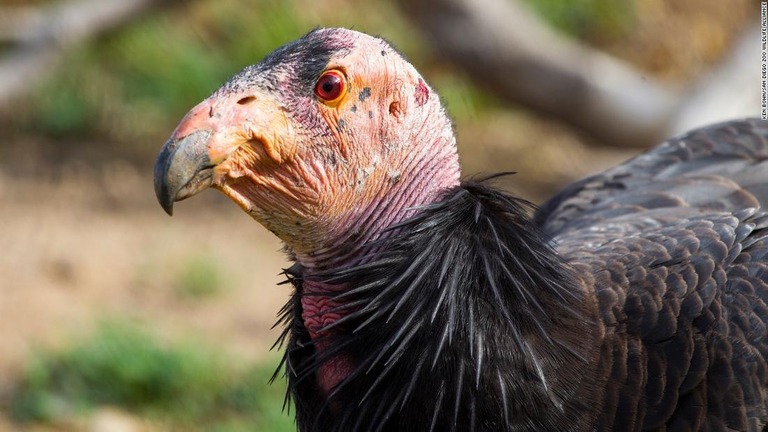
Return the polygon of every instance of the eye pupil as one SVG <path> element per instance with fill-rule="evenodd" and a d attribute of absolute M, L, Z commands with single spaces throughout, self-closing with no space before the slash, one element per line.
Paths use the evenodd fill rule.
<path fill-rule="evenodd" d="M 323 84 L 323 86 L 322 87 L 324 92 L 328 93 L 332 92 L 335 83 L 333 83 L 328 80 L 326 80 Z"/>

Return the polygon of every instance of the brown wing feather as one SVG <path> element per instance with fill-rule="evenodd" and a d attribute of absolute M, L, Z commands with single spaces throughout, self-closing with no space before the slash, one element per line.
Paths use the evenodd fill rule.
<path fill-rule="evenodd" d="M 558 251 L 576 266 L 585 266 L 595 277 L 594 287 L 606 328 L 600 367 L 609 377 L 603 397 L 599 430 L 762 430 L 768 420 L 768 333 L 768 241 L 765 237 L 768 218 L 761 209 L 768 204 L 768 121 L 744 120 L 701 129 L 675 139 L 616 168 L 573 185 L 543 207 L 537 216 L 539 223 L 554 236 Z"/>

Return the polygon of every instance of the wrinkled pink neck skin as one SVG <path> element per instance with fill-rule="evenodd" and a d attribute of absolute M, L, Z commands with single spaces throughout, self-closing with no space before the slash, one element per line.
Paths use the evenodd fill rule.
<path fill-rule="evenodd" d="M 383 237 L 385 228 L 413 216 L 419 206 L 437 201 L 445 190 L 459 185 L 460 171 L 454 147 L 441 142 L 434 153 L 423 153 L 421 159 L 404 165 L 420 168 L 412 173 L 403 173 L 398 183 L 387 187 L 380 200 L 353 218 L 339 221 L 339 238 L 327 242 L 329 246 L 310 256 L 297 256 L 297 260 L 304 268 L 303 290 L 306 295 L 301 300 L 304 325 L 315 344 L 316 353 L 320 354 L 328 344 L 326 337 L 333 338 L 337 333 L 326 334 L 322 329 L 342 317 L 340 312 L 332 310 L 341 305 L 328 296 L 314 296 L 313 293 L 333 293 L 348 289 L 343 285 L 334 285 L 311 280 L 317 269 L 329 268 L 340 269 L 360 264 L 371 257 L 363 257 L 360 246 Z M 342 356 L 336 356 L 321 365 L 318 371 L 318 383 L 327 396 L 354 369 L 352 359 Z M 351 240 L 349 234 L 352 230 L 360 234 Z M 334 332 L 343 330 L 334 328 L 327 331 Z M 338 251 L 345 251 L 340 257 Z"/>

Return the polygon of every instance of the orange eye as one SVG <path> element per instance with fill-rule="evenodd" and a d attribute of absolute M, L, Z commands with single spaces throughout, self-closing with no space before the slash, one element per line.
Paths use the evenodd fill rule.
<path fill-rule="evenodd" d="M 315 95 L 324 103 L 328 105 L 333 106 L 341 100 L 345 94 L 347 89 L 346 77 L 339 70 L 329 70 L 321 75 L 315 86 Z"/>

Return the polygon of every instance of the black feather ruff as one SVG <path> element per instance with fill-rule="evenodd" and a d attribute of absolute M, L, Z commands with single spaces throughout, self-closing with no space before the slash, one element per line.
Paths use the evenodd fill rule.
<path fill-rule="evenodd" d="M 410 219 L 390 228 L 384 239 L 368 245 L 360 265 L 312 276 L 322 282 L 343 285 L 346 289 L 333 295 L 342 317 L 323 333 L 329 335 L 319 356 L 301 318 L 301 297 L 308 294 L 301 289 L 306 276 L 298 264 L 285 272 L 297 290 L 282 312 L 279 323 L 285 329 L 278 343 L 287 345 L 282 367 L 289 384 L 288 396 L 295 403 L 300 431 L 505 431 L 572 430 L 592 420 L 586 417 L 595 409 L 584 405 L 596 383 L 589 365 L 596 355 L 595 305 L 586 299 L 583 282 L 565 265 L 529 218 L 532 205 L 480 183 L 467 183 L 446 192 L 442 200 L 426 206 Z M 343 356 L 354 365 L 353 371 L 327 396 L 320 390 L 316 378 L 319 365 L 335 356 Z"/>

